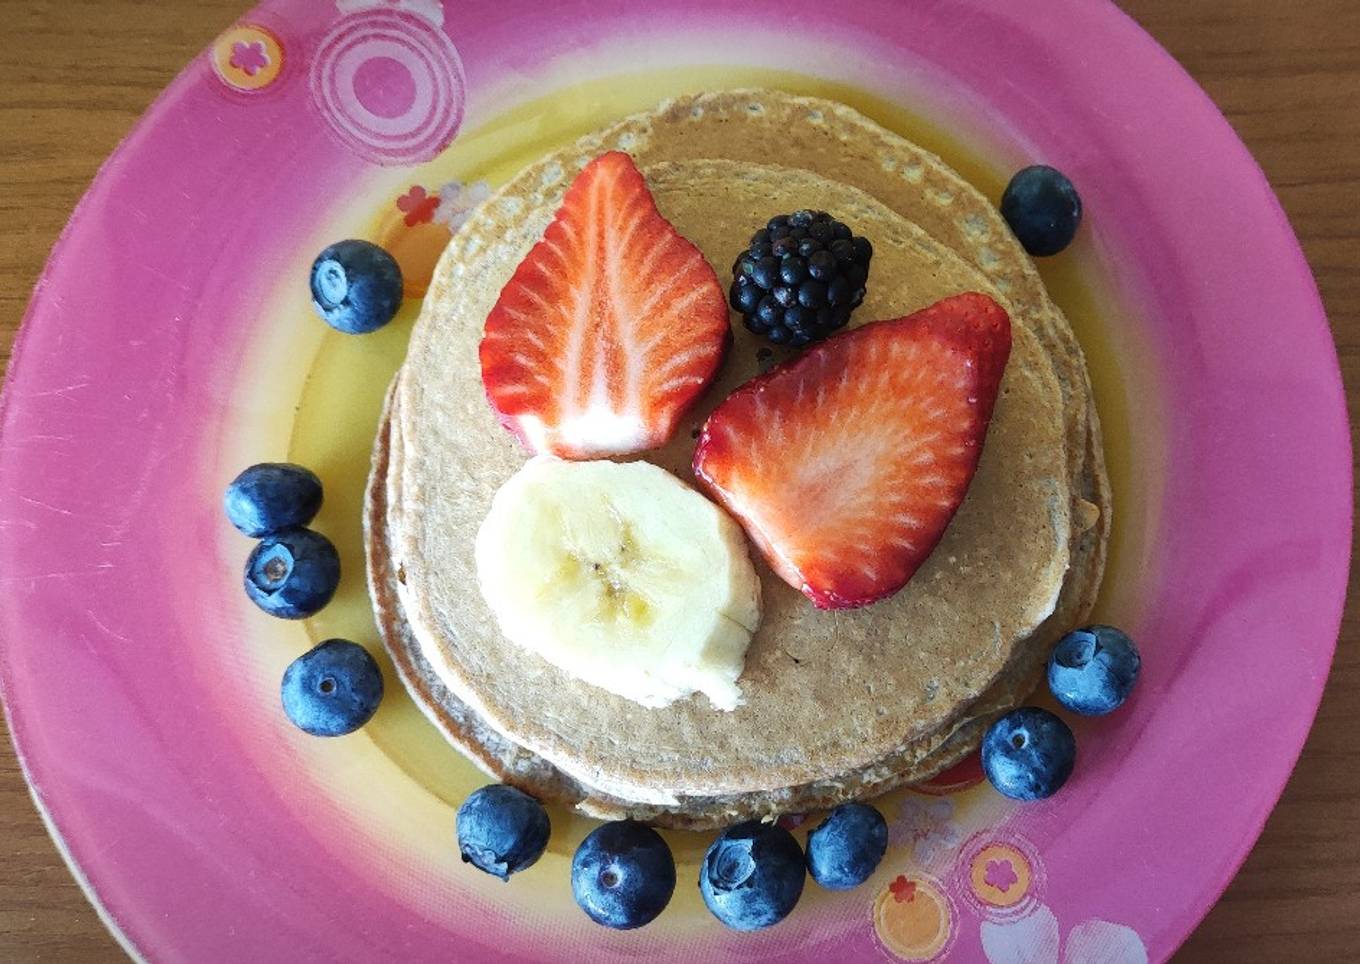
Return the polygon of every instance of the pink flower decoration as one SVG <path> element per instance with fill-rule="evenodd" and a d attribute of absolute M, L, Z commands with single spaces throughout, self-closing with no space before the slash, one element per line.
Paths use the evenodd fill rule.
<path fill-rule="evenodd" d="M 248 42 L 238 41 L 233 44 L 229 62 L 230 66 L 251 77 L 270 63 L 263 41 L 254 41 Z"/>
<path fill-rule="evenodd" d="M 1011 886 L 1018 882 L 1018 876 L 1009 860 L 1003 859 L 999 860 L 988 860 L 983 882 L 1003 893 L 1007 892 Z"/>
<path fill-rule="evenodd" d="M 424 187 L 417 185 L 413 185 L 408 192 L 397 199 L 396 204 L 399 210 L 405 213 L 404 223 L 409 227 L 413 227 L 418 224 L 431 222 L 440 203 L 439 197 L 429 195 Z"/>

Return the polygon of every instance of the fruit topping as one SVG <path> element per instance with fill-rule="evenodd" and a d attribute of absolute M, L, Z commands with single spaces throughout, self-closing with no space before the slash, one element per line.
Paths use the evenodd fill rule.
<path fill-rule="evenodd" d="M 544 851 L 550 837 L 550 823 L 547 813 L 539 801 L 518 789 L 504 784 L 492 784 L 480 788 L 467 797 L 456 813 L 456 832 L 462 861 L 503 880 L 535 864 Z"/>
<path fill-rule="evenodd" d="M 607 927 L 620 930 L 641 927 L 656 918 L 668 904 L 676 886 L 676 869 L 671 851 L 660 835 L 650 827 L 635 821 L 627 820 L 602 824 L 581 842 L 573 858 L 571 870 L 572 891 L 577 903 L 593 921 Z"/>
<path fill-rule="evenodd" d="M 648 463 L 574 462 L 543 456 L 532 459 L 499 489 L 476 538 L 475 553 L 480 589 L 506 637 L 583 681 L 651 707 L 663 706 L 698 691 L 722 709 L 734 709 L 741 695 L 737 685 L 747 646 L 760 618 L 759 585 L 740 527 L 715 504 L 664 470 Z"/>
<path fill-rule="evenodd" d="M 310 282 L 313 306 L 319 316 L 335 329 L 348 334 L 360 334 L 374 331 L 390 322 L 400 307 L 403 295 L 403 284 L 401 270 L 394 258 L 380 247 L 364 240 L 344 240 L 331 245 L 321 252 L 312 265 Z"/>
<path fill-rule="evenodd" d="M 348 734 L 362 727 L 375 714 L 383 695 L 383 679 L 376 661 L 362 646 L 344 639 L 330 639 L 319 644 L 289 665 L 282 678 L 281 693 L 283 707 L 290 720 L 302 730 L 314 736 L 332 737 Z"/>
<path fill-rule="evenodd" d="M 506 284 L 487 319 L 479 356 L 487 398 L 503 423 L 534 452 L 582 459 L 639 452 L 660 446 L 670 438 L 682 416 L 711 382 L 723 359 L 731 335 L 720 283 L 701 253 L 661 216 L 639 170 L 627 154 L 611 151 L 591 161 L 570 185 L 555 218 Z"/>
<path fill-rule="evenodd" d="M 1052 695 L 1066 708 L 1079 714 L 1091 716 L 1109 714 L 1123 704 L 1131 692 L 1138 677 L 1141 665 L 1140 655 L 1132 640 L 1123 632 L 1113 627 L 1102 625 L 1094 625 L 1070 632 L 1059 641 L 1049 661 L 1047 678 Z"/>
<path fill-rule="evenodd" d="M 1038 165 L 1025 168 L 1015 174 L 1002 195 L 1000 211 L 1024 249 L 1032 256 L 1051 256 L 1064 250 L 1071 242 L 1081 221 L 1082 203 L 1074 185 L 1066 176 L 1052 167 Z"/>
<path fill-rule="evenodd" d="M 1072 773 L 1076 755 L 1075 737 L 1068 725 L 1048 710 L 1035 707 L 1022 707 L 1008 713 L 993 723 L 984 736 L 982 747 L 982 762 L 985 774 L 996 790 L 1009 798 L 1022 801 L 1031 801 L 1050 797 L 1062 787 Z"/>
<path fill-rule="evenodd" d="M 850 228 L 824 211 L 802 210 L 773 218 L 752 236 L 750 246 L 735 260 L 729 296 L 730 305 L 742 315 L 747 329 L 776 343 L 798 347 L 822 339 L 846 325 L 852 312 L 864 299 L 873 245 L 865 238 L 855 236 Z"/>
<path fill-rule="evenodd" d="M 972 293 L 954 296 L 904 318 L 868 324 L 814 346 L 798 358 L 746 383 L 715 410 L 702 429 L 693 471 L 715 498 L 737 517 L 775 572 L 825 610 L 870 605 L 902 588 L 933 550 L 963 499 L 975 472 L 1012 340 L 1007 313 L 988 296 Z"/>
<path fill-rule="evenodd" d="M 322 483 L 314 473 L 302 466 L 288 463 L 259 463 L 244 470 L 228 485 L 223 503 L 229 521 L 245 535 L 257 538 L 275 533 L 287 528 L 305 525 L 313 519 L 321 506 L 323 497 Z"/>
<path fill-rule="evenodd" d="M 806 873 L 804 855 L 795 838 L 782 827 L 753 820 L 726 829 L 707 850 L 700 871 L 699 883 L 701 894 L 710 911 L 725 925 L 736 930 L 751 931 L 776 924 L 790 913 L 802 894 Z"/>
<path fill-rule="evenodd" d="M 858 886 L 870 877 L 885 855 L 888 841 L 888 827 L 881 813 L 872 806 L 861 803 L 847 803 L 836 807 L 807 837 L 807 867 L 814 880 L 827 889 L 844 890 Z"/>
<path fill-rule="evenodd" d="M 298 619 L 309 617 L 324 607 L 334 595 L 340 579 L 340 560 L 335 547 L 324 535 L 305 528 L 291 528 L 267 536 L 258 543 L 246 562 L 244 584 L 248 597 L 267 613 L 281 618 Z"/>

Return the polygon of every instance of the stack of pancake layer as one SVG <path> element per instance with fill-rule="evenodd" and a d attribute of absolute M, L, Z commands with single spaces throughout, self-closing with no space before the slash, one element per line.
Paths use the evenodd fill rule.
<path fill-rule="evenodd" d="M 381 632 L 408 689 L 447 738 L 486 771 L 547 801 L 565 802 L 600 818 L 631 816 L 665 826 L 701 829 L 750 817 L 823 808 L 929 778 L 975 749 L 989 721 L 1024 700 L 1038 680 L 1053 640 L 1086 617 L 1098 592 L 1111 516 L 1098 423 L 1081 349 L 1032 265 L 991 203 L 936 157 L 840 104 L 761 89 L 686 96 L 584 138 L 528 167 L 479 208 L 451 241 L 436 270 L 403 367 L 392 385 L 375 447 L 365 516 L 370 584 Z M 764 618 L 747 654 L 739 709 L 722 713 L 698 695 L 655 710 L 586 685 L 504 638 L 478 590 L 472 545 L 495 492 L 528 458 L 518 442 L 499 425 L 484 396 L 477 353 L 484 321 L 505 282 L 552 218 L 572 177 L 593 157 L 616 148 L 634 156 L 663 214 L 704 253 L 721 278 L 754 231 L 773 215 L 805 208 L 827 210 L 875 245 L 867 297 L 850 324 L 901 316 L 962 291 L 985 291 L 1011 312 L 1014 345 L 976 477 L 940 545 L 901 593 L 864 609 L 823 612 L 772 573 L 752 550 L 762 581 Z M 644 456 L 688 481 L 696 431 L 711 410 L 759 369 L 761 343 L 737 324 L 733 348 L 716 382 L 668 446 Z"/>

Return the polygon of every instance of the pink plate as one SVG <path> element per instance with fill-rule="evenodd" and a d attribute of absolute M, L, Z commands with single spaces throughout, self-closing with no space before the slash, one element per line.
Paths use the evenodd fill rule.
<path fill-rule="evenodd" d="M 22 329 L 0 409 L 0 675 L 10 724 L 39 808 L 107 923 L 132 954 L 164 960 L 793 960 L 1139 961 L 1168 957 L 1212 904 L 1253 843 L 1299 752 L 1328 672 L 1344 593 L 1351 527 L 1349 438 L 1336 357 L 1308 268 L 1266 180 L 1210 102 L 1168 56 L 1110 4 L 1088 0 L 827 3 L 823 0 L 640 3 L 508 0 L 275 0 L 250 13 L 185 70 L 104 168 L 57 245 Z M 1077 723 L 1081 754 L 1073 783 L 1047 804 L 1011 806 L 965 770 L 882 801 L 894 841 L 876 877 L 848 894 L 810 888 L 790 920 L 756 936 L 726 932 L 705 912 L 692 884 L 703 835 L 671 834 L 683 881 L 669 910 L 649 928 L 618 934 L 591 925 L 570 900 L 569 856 L 591 823 L 556 811 L 549 855 L 506 887 L 457 863 L 452 812 L 479 777 L 437 738 L 389 674 L 389 700 L 364 732 L 341 740 L 309 740 L 283 720 L 276 691 L 282 667 L 319 637 L 345 634 L 379 649 L 363 588 L 358 501 L 382 387 L 400 359 L 415 299 L 394 326 L 361 340 L 332 333 L 309 313 L 304 277 L 312 255 L 330 239 L 369 235 L 394 249 L 416 289 L 452 228 L 484 192 L 544 148 L 672 92 L 756 83 L 845 99 L 936 150 L 993 196 L 1010 170 L 1039 159 L 1066 170 L 1083 191 L 1088 215 L 1077 246 L 1042 267 L 1086 348 L 1104 421 L 1116 498 L 1115 538 L 1099 616 L 1129 628 L 1145 651 L 1145 677 L 1132 704 L 1111 718 Z M 246 603 L 238 582 L 249 542 L 225 525 L 218 500 L 225 482 L 246 463 L 288 457 L 314 465 L 328 484 L 319 525 L 339 544 L 347 573 L 336 603 L 305 625 L 271 620 Z"/>

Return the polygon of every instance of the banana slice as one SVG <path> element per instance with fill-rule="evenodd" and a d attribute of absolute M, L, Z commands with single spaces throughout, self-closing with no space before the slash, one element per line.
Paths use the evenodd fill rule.
<path fill-rule="evenodd" d="M 720 709 L 733 710 L 741 700 L 737 683 L 750 639 L 760 620 L 760 586 L 740 528 L 722 509 L 666 471 L 645 462 L 568 461 L 544 455 L 531 460 L 499 489 L 476 538 L 475 553 L 480 589 L 506 637 L 585 682 L 650 707 L 661 707 L 699 691 Z"/>

